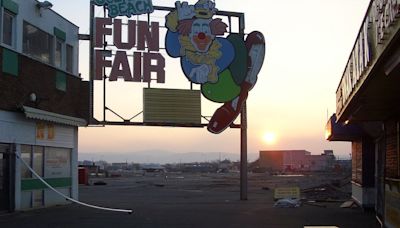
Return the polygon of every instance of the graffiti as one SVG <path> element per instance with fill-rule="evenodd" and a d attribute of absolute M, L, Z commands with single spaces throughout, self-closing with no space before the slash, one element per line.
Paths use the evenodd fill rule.
<path fill-rule="evenodd" d="M 265 50 L 265 42 L 262 33 L 257 31 L 251 32 L 244 40 L 244 35 L 236 34 L 231 34 L 226 37 L 224 35 L 228 26 L 219 18 L 213 18 L 217 12 L 214 1 L 208 0 L 199 0 L 196 4 L 192 5 L 186 2 L 176 1 L 174 10 L 166 16 L 166 26 L 168 30 L 165 39 L 167 54 L 175 58 L 180 58 L 182 70 L 189 81 L 196 84 L 200 84 L 203 96 L 210 100 L 215 102 L 224 103 L 221 107 L 216 110 L 208 125 L 207 129 L 211 132 L 216 134 L 220 133 L 230 126 L 237 117 L 241 111 L 242 107 L 248 96 L 248 93 L 255 85 L 264 60 Z"/>

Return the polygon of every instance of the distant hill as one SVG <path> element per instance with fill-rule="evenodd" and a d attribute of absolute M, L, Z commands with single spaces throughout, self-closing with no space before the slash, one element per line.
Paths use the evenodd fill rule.
<path fill-rule="evenodd" d="M 169 151 L 150 150 L 148 151 L 138 151 L 129 153 L 127 152 L 122 153 L 116 152 L 81 152 L 78 154 L 78 158 L 80 161 L 85 160 L 96 161 L 100 160 L 104 160 L 108 162 L 121 162 L 148 163 L 158 163 L 162 164 L 171 163 L 203 162 L 215 161 L 221 159 L 221 160 L 228 159 L 232 161 L 238 161 L 240 158 L 240 152 L 235 153 L 213 152 L 198 152 L 176 153 Z M 258 158 L 258 154 L 252 154 L 248 153 L 248 161 L 253 161 Z"/>

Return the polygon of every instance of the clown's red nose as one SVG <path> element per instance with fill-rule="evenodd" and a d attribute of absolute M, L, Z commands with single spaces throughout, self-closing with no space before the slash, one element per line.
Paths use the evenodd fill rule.
<path fill-rule="evenodd" d="M 205 39 L 206 37 L 205 33 L 201 32 L 198 34 L 198 38 L 201 40 Z"/>

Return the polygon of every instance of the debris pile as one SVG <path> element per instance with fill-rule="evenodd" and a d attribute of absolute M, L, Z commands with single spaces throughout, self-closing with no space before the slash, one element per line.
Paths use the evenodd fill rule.
<path fill-rule="evenodd" d="M 308 200 L 313 200 L 317 202 L 343 202 L 347 200 L 351 197 L 351 193 L 347 192 L 344 191 L 339 188 L 334 186 L 331 184 L 324 184 L 310 188 L 302 189 L 301 191 L 303 196 Z"/>

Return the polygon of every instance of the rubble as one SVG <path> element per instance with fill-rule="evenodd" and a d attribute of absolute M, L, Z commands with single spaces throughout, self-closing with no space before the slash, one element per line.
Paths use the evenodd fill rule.
<path fill-rule="evenodd" d="M 350 198 L 351 194 L 340 189 L 340 188 L 336 187 L 331 184 L 323 184 L 313 187 L 300 190 L 302 191 L 300 192 L 304 195 L 302 196 L 308 200 L 314 200 L 317 202 L 344 202 L 348 200 Z"/>

